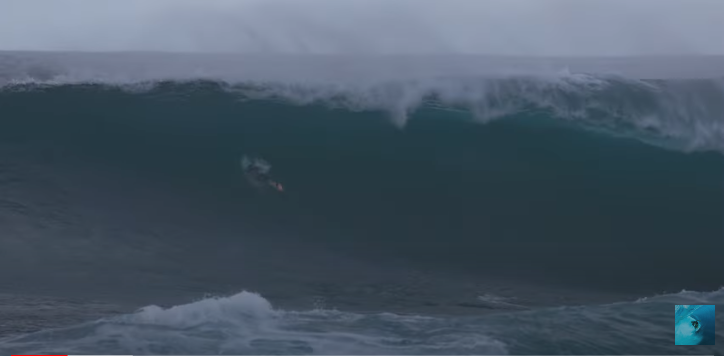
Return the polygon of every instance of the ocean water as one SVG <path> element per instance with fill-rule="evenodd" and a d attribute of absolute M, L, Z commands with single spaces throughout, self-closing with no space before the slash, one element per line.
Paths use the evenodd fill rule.
<path fill-rule="evenodd" d="M 724 242 L 724 85 L 720 73 L 674 60 L 588 61 L 460 58 L 394 59 L 213 57 L 161 54 L 2 53 L 0 63 L 0 352 L 13 354 L 723 354 L 716 346 L 675 347 L 671 306 L 724 303 L 721 255 Z M 244 155 L 260 156 L 271 164 L 270 175 L 286 188 L 282 194 L 250 185 L 240 165 Z M 723 343 L 721 327 L 714 338 Z"/>

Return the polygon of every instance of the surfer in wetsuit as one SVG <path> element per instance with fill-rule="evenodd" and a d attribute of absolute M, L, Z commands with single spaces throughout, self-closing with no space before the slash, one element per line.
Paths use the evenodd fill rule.
<path fill-rule="evenodd" d="M 265 184 L 275 189 L 280 192 L 282 192 L 283 188 L 282 184 L 272 180 L 268 173 L 263 171 L 260 166 L 253 164 L 247 168 L 246 173 L 256 181 L 262 185 Z"/>

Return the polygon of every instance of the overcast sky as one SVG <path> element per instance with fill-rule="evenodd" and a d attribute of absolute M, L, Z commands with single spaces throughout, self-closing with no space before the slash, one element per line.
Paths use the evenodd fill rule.
<path fill-rule="evenodd" d="M 211 52 L 258 52 L 342 54 L 457 53 L 558 56 L 589 55 L 724 54 L 724 0 L 0 0 L 0 50 L 126 51 L 139 50 Z"/>

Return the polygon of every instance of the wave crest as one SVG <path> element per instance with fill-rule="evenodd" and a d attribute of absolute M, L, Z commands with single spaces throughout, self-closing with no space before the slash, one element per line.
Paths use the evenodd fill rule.
<path fill-rule="evenodd" d="M 561 74 L 556 76 L 542 77 L 523 76 L 500 78 L 441 78 L 372 83 L 314 83 L 259 81 L 233 82 L 200 80 L 178 81 L 148 81 L 124 83 L 99 79 L 81 82 L 60 78 L 42 81 L 34 80 L 16 80 L 5 85 L 4 91 L 44 90 L 59 85 L 94 85 L 99 88 L 118 88 L 136 93 L 181 99 L 207 90 L 221 90 L 236 96 L 239 101 L 276 101 L 296 105 L 321 105 L 329 108 L 356 111 L 377 111 L 387 113 L 394 124 L 402 127 L 421 110 L 439 110 L 484 122 L 521 114 L 532 118 L 553 116 L 562 122 L 625 137 L 632 137 L 649 143 L 686 151 L 724 151 L 724 80 L 636 80 L 622 77 L 581 74 Z"/>

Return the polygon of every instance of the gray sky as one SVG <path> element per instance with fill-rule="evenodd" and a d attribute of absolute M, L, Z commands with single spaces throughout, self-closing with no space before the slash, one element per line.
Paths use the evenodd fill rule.
<path fill-rule="evenodd" d="M 261 52 L 342 54 L 451 53 L 564 56 L 579 55 L 646 55 L 675 54 L 698 55 L 713 54 L 724 55 L 724 0 L 0 0 L 0 50 L 41 50 L 116 51 L 141 50 L 211 52 Z"/>

